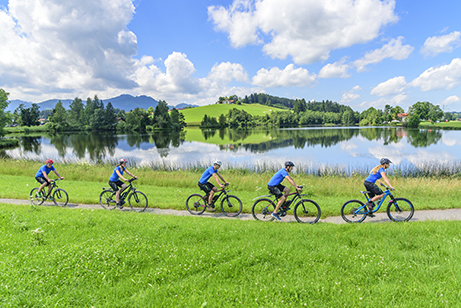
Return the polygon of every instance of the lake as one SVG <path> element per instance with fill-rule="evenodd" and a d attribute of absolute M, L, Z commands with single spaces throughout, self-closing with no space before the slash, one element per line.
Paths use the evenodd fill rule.
<path fill-rule="evenodd" d="M 114 162 L 122 157 L 139 166 L 152 166 L 168 169 L 176 169 L 209 166 L 216 158 L 223 162 L 223 170 L 227 167 L 248 168 L 258 171 L 277 169 L 287 160 L 293 161 L 299 169 L 308 172 L 315 172 L 332 168 L 346 173 L 366 171 L 378 164 L 380 158 L 387 157 L 399 168 L 417 168 L 429 164 L 434 164 L 448 166 L 459 165 L 461 160 L 461 131 L 432 129 L 408 129 L 392 127 L 310 127 L 306 128 L 260 128 L 245 130 L 204 130 L 190 128 L 181 133 L 126 134 L 122 135 L 89 133 L 77 134 L 54 134 L 20 136 L 20 148 L 3 151 L 3 155 L 16 159 L 28 159 L 44 161 L 49 157 L 58 162 Z"/>

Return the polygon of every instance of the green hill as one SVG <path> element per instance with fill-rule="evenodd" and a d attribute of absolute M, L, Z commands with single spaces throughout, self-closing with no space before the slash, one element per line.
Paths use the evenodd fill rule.
<path fill-rule="evenodd" d="M 286 109 L 274 108 L 274 107 L 257 104 L 243 104 L 239 105 L 231 104 L 232 105 L 224 104 L 214 104 L 205 106 L 186 109 L 179 111 L 184 115 L 186 123 L 189 125 L 199 125 L 203 118 L 205 114 L 210 117 L 218 117 L 222 114 L 226 115 L 228 111 L 234 108 L 245 111 L 252 115 L 257 115 L 261 116 L 267 113 L 274 111 L 287 111 Z"/>

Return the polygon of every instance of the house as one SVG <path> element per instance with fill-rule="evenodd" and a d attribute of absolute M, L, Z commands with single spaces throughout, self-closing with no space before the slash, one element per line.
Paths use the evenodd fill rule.
<path fill-rule="evenodd" d="M 405 121 L 405 118 L 410 114 L 408 113 L 398 113 L 396 117 L 400 120 L 403 121 Z"/>

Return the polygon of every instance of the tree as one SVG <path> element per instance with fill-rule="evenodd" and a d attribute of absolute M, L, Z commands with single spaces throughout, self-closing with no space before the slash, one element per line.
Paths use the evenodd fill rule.
<path fill-rule="evenodd" d="M 84 117 L 84 106 L 82 101 L 80 98 L 76 97 L 71 103 L 69 106 L 70 108 L 69 114 L 70 112 L 69 122 L 74 125 L 84 125 L 83 121 Z"/>
<path fill-rule="evenodd" d="M 431 120 L 432 124 L 433 124 L 438 120 L 440 120 L 443 116 L 443 112 L 440 108 L 439 105 L 433 106 L 435 105 L 432 105 L 428 113 L 428 114 L 427 118 Z"/>
<path fill-rule="evenodd" d="M 117 124 L 117 117 L 115 113 L 115 111 L 111 102 L 109 102 L 106 107 L 104 113 L 104 129 L 106 130 L 110 130 L 114 129 Z"/>
<path fill-rule="evenodd" d="M 428 114 L 431 108 L 431 106 L 432 104 L 428 102 L 417 102 L 409 108 L 409 113 L 413 115 L 414 114 L 418 114 L 420 117 L 420 119 L 428 119 Z"/>
<path fill-rule="evenodd" d="M 50 122 L 53 123 L 52 128 L 56 130 L 61 130 L 66 127 L 68 126 L 68 122 L 67 115 L 65 108 L 63 106 L 61 101 L 59 101 L 56 104 L 52 114 L 50 117 Z"/>
<path fill-rule="evenodd" d="M 420 122 L 420 118 L 419 114 L 415 113 L 410 115 L 408 120 L 403 123 L 404 126 L 406 127 L 413 128 L 417 128 L 419 126 Z"/>
<path fill-rule="evenodd" d="M 24 126 L 38 126 L 39 124 L 38 120 L 39 118 L 39 108 L 37 104 L 31 104 L 33 105 L 29 108 L 22 108 L 20 111 L 21 124 Z"/>
<path fill-rule="evenodd" d="M 166 129 L 170 127 L 171 121 L 168 111 L 169 109 L 167 104 L 166 101 L 160 100 L 157 105 L 154 112 L 154 120 L 155 122 L 154 127 L 162 129 Z"/>
<path fill-rule="evenodd" d="M 8 106 L 9 102 L 7 101 L 9 93 L 0 88 L 0 136 L 3 136 L 4 134 L 3 128 L 9 119 L 9 117 L 5 114 L 4 109 Z"/>

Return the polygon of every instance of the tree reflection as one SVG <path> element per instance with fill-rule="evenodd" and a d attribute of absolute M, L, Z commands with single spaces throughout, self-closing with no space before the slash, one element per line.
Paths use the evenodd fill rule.
<path fill-rule="evenodd" d="M 412 146 L 417 147 L 426 147 L 430 145 L 435 144 L 442 138 L 442 132 L 438 130 L 430 129 L 410 129 L 408 130 L 407 131 L 407 135 L 408 141 Z"/>
<path fill-rule="evenodd" d="M 35 154 L 40 155 L 41 151 L 41 141 L 42 137 L 40 136 L 23 136 L 19 138 L 20 142 L 20 144 L 24 152 L 30 152 Z"/>

